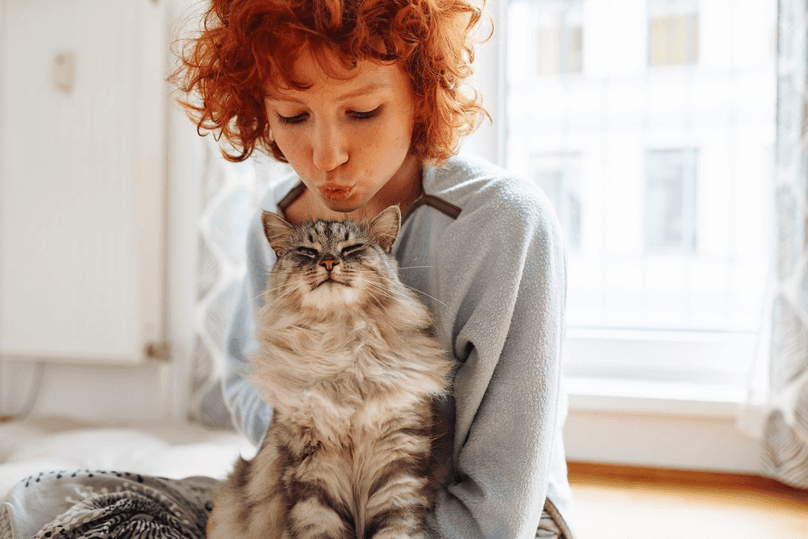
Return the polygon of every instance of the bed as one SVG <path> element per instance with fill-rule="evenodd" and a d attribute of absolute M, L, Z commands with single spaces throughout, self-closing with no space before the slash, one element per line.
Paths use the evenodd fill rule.
<path fill-rule="evenodd" d="M 0 424 L 0 502 L 14 489 L 15 495 L 35 496 L 15 507 L 24 507 L 29 514 L 17 523 L 30 528 L 14 528 L 10 520 L 9 504 L 0 504 L 0 539 L 23 537 L 73 537 L 73 533 L 95 537 L 202 537 L 208 508 L 201 500 L 209 500 L 217 483 L 211 479 L 225 479 L 239 455 L 250 459 L 257 451 L 246 438 L 232 431 L 210 430 L 195 424 L 171 421 L 159 421 L 100 425 L 65 418 L 49 417 Z M 129 505 L 138 518 L 127 520 L 125 505 Z M 69 470 L 77 480 L 60 479 Z M 35 514 L 37 505 L 46 508 L 47 513 Z M 37 489 L 27 489 L 29 484 L 40 483 Z M 85 492 L 79 491 L 75 485 L 82 485 Z M 181 495 L 172 499 L 172 493 Z"/>
<path fill-rule="evenodd" d="M 242 436 L 231 431 L 214 431 L 195 425 L 170 421 L 163 421 L 110 425 L 99 425 L 63 418 L 38 418 L 0 424 L 0 500 L 20 480 L 45 470 L 90 469 L 116 470 L 177 479 L 190 476 L 208 476 L 223 480 L 239 454 L 249 459 L 255 452 L 255 448 Z"/>

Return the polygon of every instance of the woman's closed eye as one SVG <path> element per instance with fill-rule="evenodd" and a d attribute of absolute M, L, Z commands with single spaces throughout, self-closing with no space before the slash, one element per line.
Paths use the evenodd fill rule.
<path fill-rule="evenodd" d="M 281 123 L 292 125 L 301 123 L 307 119 L 309 113 L 301 113 L 290 117 L 286 116 L 276 113 L 277 118 Z"/>
<path fill-rule="evenodd" d="M 361 121 L 368 120 L 377 117 L 382 110 L 382 106 L 380 106 L 368 111 L 364 111 L 350 110 L 345 113 L 352 119 Z M 310 113 L 305 112 L 292 116 L 284 116 L 276 112 L 276 116 L 280 122 L 289 125 L 293 125 L 300 124 L 307 120 Z"/>
<path fill-rule="evenodd" d="M 367 120 L 375 117 L 382 111 L 382 106 L 380 106 L 368 111 L 349 111 L 348 114 L 353 118 L 359 120 Z"/>

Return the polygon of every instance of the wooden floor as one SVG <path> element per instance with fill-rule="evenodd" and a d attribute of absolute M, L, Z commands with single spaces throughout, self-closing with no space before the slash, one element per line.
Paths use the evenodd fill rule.
<path fill-rule="evenodd" d="M 664 470 L 578 463 L 569 463 L 569 478 L 575 496 L 577 539 L 808 539 L 808 492 L 792 489 L 774 481 L 754 476 Z"/>

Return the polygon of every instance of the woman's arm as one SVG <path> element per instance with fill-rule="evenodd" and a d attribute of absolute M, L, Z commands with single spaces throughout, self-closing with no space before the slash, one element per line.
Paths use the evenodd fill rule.
<path fill-rule="evenodd" d="M 455 475 L 453 483 L 440 492 L 438 502 L 429 522 L 435 536 L 444 539 L 511 539 L 535 537 L 550 478 L 551 453 L 557 432 L 566 288 L 565 256 L 556 220 L 544 196 L 506 187 L 497 195 L 465 204 L 458 220 L 447 228 L 438 250 L 439 297 L 447 304 L 438 314 L 439 323 L 449 334 L 455 355 L 461 362 L 455 378 L 454 392 L 456 405 L 454 450 Z"/>
<path fill-rule="evenodd" d="M 247 272 L 240 286 L 234 311 L 227 330 L 225 348 L 226 357 L 223 384 L 224 397 L 237 428 L 255 444 L 260 444 L 272 419 L 273 407 L 260 399 L 255 389 L 245 378 L 249 364 L 249 358 L 256 350 L 258 345 L 255 336 L 255 314 L 264 305 L 263 292 L 266 285 L 266 279 L 275 260 L 274 255 L 269 248 L 261 227 L 260 211 L 251 221 L 247 239 Z"/>

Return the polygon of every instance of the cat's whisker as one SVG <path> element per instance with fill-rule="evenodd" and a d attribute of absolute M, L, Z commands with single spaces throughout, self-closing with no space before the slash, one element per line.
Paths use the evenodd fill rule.
<path fill-rule="evenodd" d="M 444 307 L 448 307 L 447 304 L 428 294 L 411 286 L 401 283 L 406 287 L 427 297 L 433 300 L 438 303 Z"/>
<path fill-rule="evenodd" d="M 379 293 L 383 297 L 390 299 L 396 299 L 396 296 L 380 286 L 374 283 L 367 283 L 366 285 L 368 289 L 372 289 Z"/>
<path fill-rule="evenodd" d="M 373 288 L 387 297 L 391 299 L 396 299 L 396 295 L 389 292 L 375 283 L 369 283 L 368 286 L 369 288 Z M 414 303 L 406 305 L 411 308 L 417 308 L 420 312 L 422 316 L 431 317 L 431 315 L 428 310 L 424 305 L 419 302 Z"/>
<path fill-rule="evenodd" d="M 389 311 L 385 308 L 383 304 L 371 291 L 373 287 L 373 285 L 369 285 L 366 290 L 367 294 L 373 298 L 378 306 L 382 308 L 382 309 L 389 318 L 390 315 Z"/>
<path fill-rule="evenodd" d="M 265 292 L 274 292 L 282 289 L 287 288 L 288 285 L 286 283 L 282 283 L 282 284 L 273 287 L 269 287 L 265 289 Z"/>
<path fill-rule="evenodd" d="M 264 309 L 268 310 L 279 302 L 283 300 L 288 296 L 292 295 L 295 292 L 299 290 L 299 286 L 292 287 L 282 294 L 275 298 L 273 302 L 265 306 Z"/>
<path fill-rule="evenodd" d="M 404 266 L 398 268 L 399 270 L 408 269 L 417 269 L 430 268 L 434 266 Z"/>
<path fill-rule="evenodd" d="M 401 284 L 407 288 L 423 295 L 435 301 L 446 308 L 447 306 L 445 303 L 434 297 L 424 292 L 406 284 L 402 282 Z M 390 282 L 395 282 L 393 279 L 380 275 L 381 278 L 386 279 Z"/>
<path fill-rule="evenodd" d="M 265 297 L 267 292 L 273 295 L 277 291 L 285 289 L 289 286 L 287 283 L 282 283 L 280 285 L 266 289 L 264 293 L 259 294 L 259 295 L 254 297 L 253 300 L 263 297 Z M 288 292 L 292 292 L 296 289 L 294 288 Z M 283 298 L 283 295 L 279 296 Z"/>

